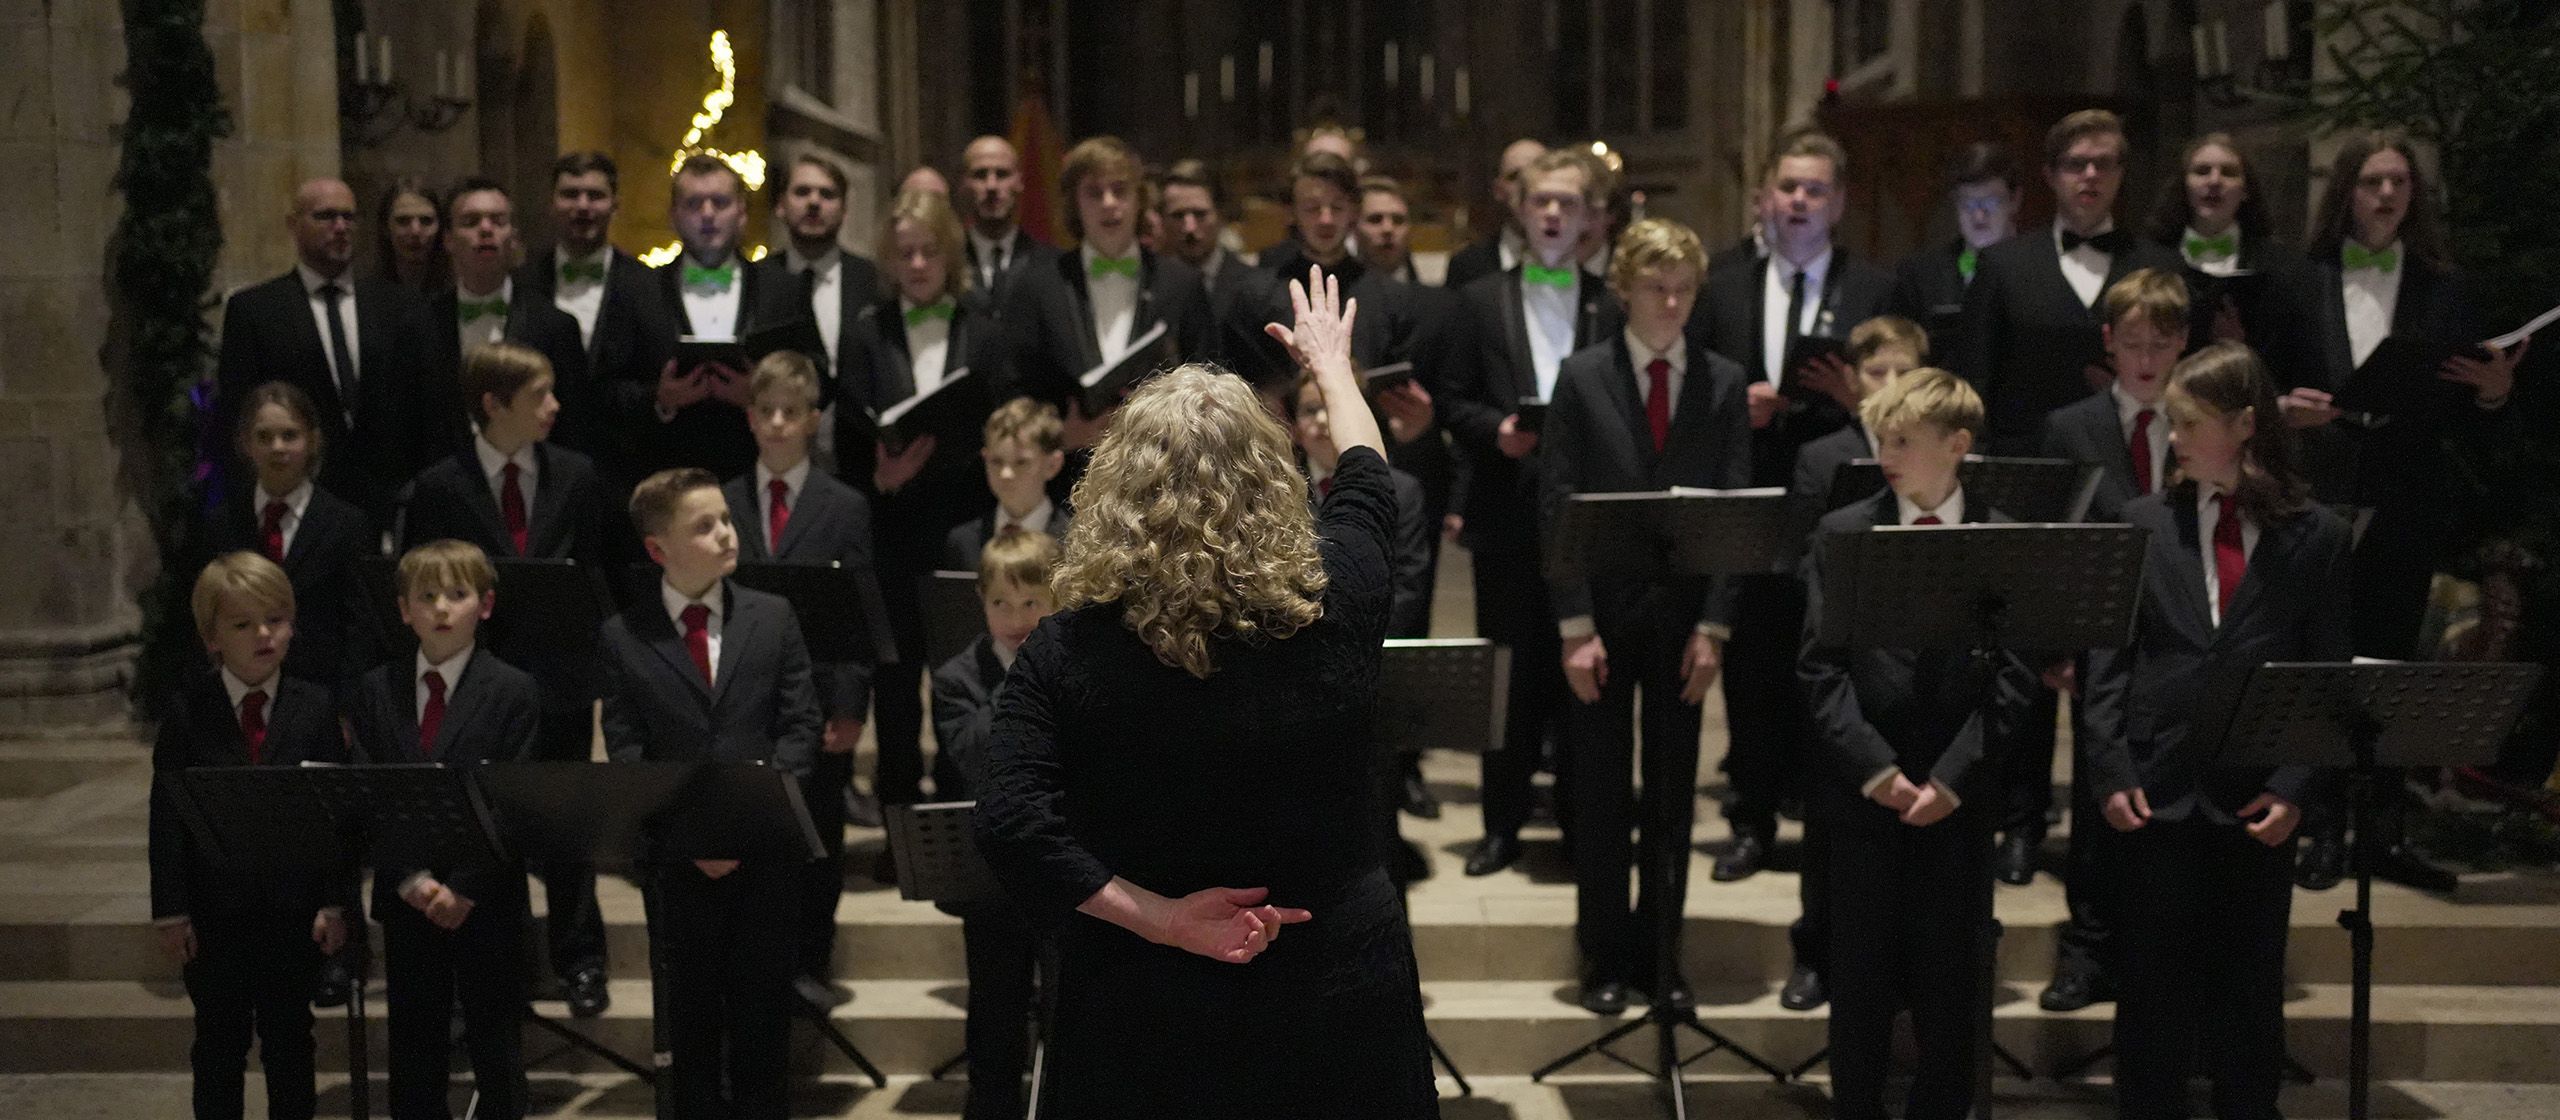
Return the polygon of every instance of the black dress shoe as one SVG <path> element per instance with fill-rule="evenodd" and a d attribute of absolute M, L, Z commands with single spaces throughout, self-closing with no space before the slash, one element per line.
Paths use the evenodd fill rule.
<path fill-rule="evenodd" d="M 1441 804 L 1431 792 L 1418 773 L 1408 773 L 1403 780 L 1403 792 L 1402 811 L 1419 819 L 1436 820 L 1441 816 Z"/>
<path fill-rule="evenodd" d="M 1517 862 L 1521 855 L 1520 841 L 1515 837 L 1488 835 L 1482 839 L 1468 858 L 1464 868 L 1465 874 L 1471 877 L 1480 877 L 1492 874 Z"/>
<path fill-rule="evenodd" d="M 602 1015 L 610 1006 L 611 1001 L 604 974 L 600 968 L 582 969 L 566 981 L 565 1001 L 572 1016 L 581 1019 L 591 1019 Z"/>
<path fill-rule="evenodd" d="M 1684 977 L 1675 973 L 1661 991 L 1648 993 L 1649 1001 L 1657 1008 L 1676 1010 L 1687 1010 L 1695 1008 L 1695 995 Z"/>
<path fill-rule="evenodd" d="M 1782 1007 L 1794 1011 L 1809 1011 L 1827 1004 L 1827 992 L 1819 972 L 1809 966 L 1799 963 L 1792 967 L 1790 974 L 1780 993 L 1779 1000 Z"/>
<path fill-rule="evenodd" d="M 2347 847 L 2341 836 L 2322 834 L 2308 837 L 2301 847 L 2295 878 L 2298 886 L 2309 891 L 2324 891 L 2336 887 L 2344 877 L 2347 860 Z"/>
<path fill-rule="evenodd" d="M 2458 880 L 2454 873 L 2429 863 L 2417 850 L 2404 844 L 2387 849 L 2377 857 L 2372 872 L 2375 878 L 2431 893 L 2451 895 L 2458 889 Z"/>
<path fill-rule="evenodd" d="M 330 1009 L 344 1007 L 351 1001 L 352 981 L 343 974 L 334 977 L 324 976 L 316 983 L 311 1002 L 315 1008 Z"/>
<path fill-rule="evenodd" d="M 1578 1003 L 1584 1009 L 1598 1015 L 1619 1015 L 1625 1011 L 1629 1003 L 1629 991 L 1626 984 L 1613 980 L 1585 982 Z"/>
<path fill-rule="evenodd" d="M 2035 859 L 2043 837 L 2021 831 L 2012 831 L 2004 837 L 1995 856 L 1995 874 L 2001 882 L 2014 886 L 2025 886 L 2032 882 L 2035 874 Z"/>
<path fill-rule="evenodd" d="M 844 794 L 847 819 L 848 823 L 862 828 L 879 828 L 884 826 L 884 816 L 879 801 L 873 796 L 848 788 Z"/>
<path fill-rule="evenodd" d="M 811 975 L 804 974 L 793 978 L 793 991 L 803 1003 L 823 1013 L 853 1001 L 853 993 L 843 985 Z"/>
<path fill-rule="evenodd" d="M 2112 985 L 2090 969 L 2076 968 L 2058 971 L 2054 979 L 2040 994 L 2038 1003 L 2043 1010 L 2056 1013 L 2077 1011 L 2101 1002 L 2114 1002 L 2115 996 Z"/>
<path fill-rule="evenodd" d="M 1738 832 L 1730 848 L 1715 860 L 1711 870 L 1711 878 L 1718 882 L 1732 882 L 1747 878 L 1761 870 L 1767 859 L 1769 840 L 1757 832 Z"/>

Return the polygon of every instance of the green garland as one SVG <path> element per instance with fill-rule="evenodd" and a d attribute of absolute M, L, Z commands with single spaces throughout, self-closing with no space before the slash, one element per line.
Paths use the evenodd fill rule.
<path fill-rule="evenodd" d="M 149 454 L 140 495 L 164 564 L 160 576 L 138 594 L 145 625 L 145 647 L 134 677 L 135 694 L 148 708 L 166 695 L 190 659 L 185 580 L 176 560 L 193 552 L 192 531 L 198 499 L 199 394 L 211 353 L 207 315 L 215 302 L 209 293 L 223 242 L 211 162 L 213 145 L 232 131 L 204 34 L 204 0 L 122 0 L 130 110 L 122 131 L 121 161 L 115 181 L 125 205 L 109 245 L 110 285 L 120 334 L 109 342 L 124 347 L 123 372 Z"/>

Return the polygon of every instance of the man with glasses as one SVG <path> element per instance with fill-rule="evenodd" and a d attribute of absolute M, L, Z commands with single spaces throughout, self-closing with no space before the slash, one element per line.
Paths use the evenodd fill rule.
<path fill-rule="evenodd" d="M 2011 156 L 2003 145 L 1985 141 L 1966 145 L 1949 164 L 1948 195 L 1957 219 L 1957 236 L 1916 251 L 1900 262 L 1892 304 L 1894 313 L 1924 325 L 1928 332 L 1929 354 L 1953 356 L 1966 296 L 1979 269 L 1981 254 L 2014 235 L 2022 192 Z"/>

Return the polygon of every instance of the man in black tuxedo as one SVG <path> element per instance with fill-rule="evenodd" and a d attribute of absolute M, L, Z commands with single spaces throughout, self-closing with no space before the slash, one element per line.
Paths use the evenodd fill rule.
<path fill-rule="evenodd" d="M 843 345 L 845 326 L 885 294 L 881 272 L 873 260 L 844 248 L 840 240 L 845 218 L 846 172 L 832 160 L 815 154 L 802 154 L 793 161 L 775 201 L 775 218 L 788 232 L 788 247 L 748 267 L 769 273 L 759 292 L 767 304 L 758 321 L 772 324 L 802 317 L 812 321 L 826 353 L 810 355 L 819 372 L 821 416 L 812 457 L 822 471 L 835 472 L 835 407 L 847 361 Z"/>
<path fill-rule="evenodd" d="M 963 185 L 971 205 L 966 252 L 972 288 L 986 294 L 990 308 L 1000 311 L 1010 303 L 1011 289 L 1026 275 L 1041 273 L 1060 252 L 1019 228 L 1019 201 L 1022 189 L 1019 153 L 1005 137 L 985 134 L 971 141 L 963 153 Z"/>
<path fill-rule="evenodd" d="M 1956 216 L 1958 236 L 1913 252 L 1898 265 L 1892 305 L 1894 313 L 1922 324 L 1927 329 L 1929 350 L 1948 361 L 1955 354 L 1966 296 L 1985 250 L 2015 235 L 2015 215 L 2021 200 L 2019 184 L 2008 149 L 1994 142 L 1975 142 L 1960 150 L 1950 168 L 1948 194 Z"/>
<path fill-rule="evenodd" d="M 590 376 L 585 386 L 568 385 L 559 389 L 564 417 L 587 412 L 596 422 L 567 424 L 558 441 L 595 459 L 615 507 L 647 468 L 647 454 L 659 423 L 654 411 L 661 371 L 672 357 L 677 330 L 646 264 L 608 244 L 607 237 L 618 203 L 618 172 L 611 158 L 600 152 L 570 152 L 555 160 L 551 208 L 559 243 L 531 258 L 514 278 L 526 302 L 549 302 L 575 319 Z M 617 556 L 638 560 L 637 542 L 625 540 L 616 523 Z"/>
<path fill-rule="evenodd" d="M 1226 226 L 1226 200 L 1216 177 L 1203 160 L 1187 158 L 1173 163 L 1161 180 L 1158 206 L 1168 253 L 1196 270 L 1221 316 L 1254 266 L 1224 246 L 1221 239 Z"/>
<path fill-rule="evenodd" d="M 432 436 L 438 405 L 424 389 L 430 329 L 417 299 L 391 280 L 356 277 L 353 271 L 355 204 L 351 188 L 334 178 L 302 183 L 286 221 L 299 258 L 293 271 L 235 293 L 226 304 L 217 365 L 213 430 L 226 433 L 237 430 L 241 398 L 259 383 L 282 380 L 302 390 L 315 403 L 323 441 L 337 453 L 324 460 L 318 483 L 361 508 L 377 524 L 389 524 L 397 491 L 437 449 Z"/>
<path fill-rule="evenodd" d="M 563 403 L 550 437 L 573 449 L 594 445 L 592 429 L 600 421 L 576 318 L 545 299 L 517 297 L 515 281 L 508 273 L 516 239 L 511 200 L 502 185 L 488 178 L 472 177 L 457 185 L 448 201 L 443 235 L 456 283 L 430 293 L 426 299 L 435 351 L 430 363 L 440 442 L 432 451 L 465 450 L 472 444 L 471 402 L 460 387 L 460 370 L 469 353 L 498 340 L 518 343 L 541 353 L 551 364 L 554 394 Z M 585 407 L 572 413 L 572 400 Z"/>
<path fill-rule="evenodd" d="M 1459 292 L 1480 277 L 1508 272 L 1516 266 L 1526 247 L 1526 231 L 1519 219 L 1522 200 L 1522 178 L 1528 166 L 1549 150 L 1536 139 L 1521 138 L 1505 146 L 1499 160 L 1497 173 L 1490 185 L 1491 211 L 1500 214 L 1500 223 L 1495 232 L 1453 253 L 1448 263 L 1443 286 Z"/>
<path fill-rule="evenodd" d="M 1783 139 L 1765 168 L 1756 202 L 1769 251 L 1763 258 L 1728 250 L 1710 266 L 1705 290 L 1690 320 L 1691 332 L 1703 345 L 1740 365 L 1750 375 L 1752 486 L 1789 486 L 1799 448 L 1847 425 L 1848 368 L 1834 358 L 1788 369 L 1803 338 L 1845 339 L 1857 325 L 1887 310 L 1892 276 L 1835 243 L 1833 232 L 1845 208 L 1846 152 L 1829 136 L 1806 130 Z M 1725 670 L 1729 744 L 1723 767 L 1732 788 L 1723 809 L 1734 839 L 1711 871 L 1717 881 L 1736 881 L 1760 871 L 1774 842 L 1778 804 L 1800 780 L 1808 728 L 1802 695 L 1792 684 L 1803 592 L 1788 575 L 1745 576 Z"/>
<path fill-rule="evenodd" d="M 1521 216 L 1527 250 L 1518 268 L 1478 278 L 1463 289 L 1450 359 L 1436 374 L 1442 381 L 1431 393 L 1463 459 L 1468 479 L 1461 540 L 1473 553 L 1478 632 L 1512 649 L 1504 742 L 1488 745 L 1481 765 L 1486 834 L 1466 862 L 1469 875 L 1490 875 L 1520 858 L 1518 831 L 1529 816 L 1532 779 L 1546 738 L 1559 730 L 1566 696 L 1561 647 L 1541 568 L 1539 513 L 1543 484 L 1538 429 L 1521 423 L 1523 410 L 1541 417 L 1567 356 L 1619 333 L 1624 313 L 1601 279 L 1582 270 L 1575 254 L 1583 226 L 1598 214 L 1593 167 L 1570 151 L 1541 154 L 1524 172 Z M 1559 790 L 1559 813 L 1569 813 L 1569 797 Z M 1561 756 L 1557 763 L 1560 781 L 1571 769 Z"/>
<path fill-rule="evenodd" d="M 1011 386 L 996 389 L 997 400 L 1024 394 L 1062 407 L 1069 448 L 1089 447 L 1099 430 L 1099 420 L 1084 409 L 1078 377 L 1109 359 L 1116 361 L 1161 323 L 1160 359 L 1149 361 L 1152 368 L 1215 355 L 1215 325 L 1208 297 L 1190 266 L 1137 245 L 1142 168 L 1136 152 L 1115 137 L 1086 139 L 1068 153 L 1061 174 L 1061 193 L 1070 198 L 1069 229 L 1082 243 L 1077 251 L 1057 255 L 1047 266 L 1021 274 L 1004 290 L 1003 326 L 1012 342 Z"/>
<path fill-rule="evenodd" d="M 769 323 L 772 306 L 763 290 L 772 278 L 764 270 L 749 267 L 738 251 L 745 218 L 744 180 L 735 169 L 714 156 L 689 156 L 673 175 L 671 218 L 683 247 L 679 256 L 655 269 L 661 301 L 679 336 L 740 340 Z M 743 472 L 755 462 L 755 444 L 747 425 L 748 370 L 709 360 L 687 367 L 673 360 L 661 369 L 655 400 L 657 463 L 667 466 L 696 466 L 725 479 Z"/>

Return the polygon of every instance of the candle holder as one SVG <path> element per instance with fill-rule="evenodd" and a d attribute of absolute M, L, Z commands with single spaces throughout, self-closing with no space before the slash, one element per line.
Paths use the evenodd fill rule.
<path fill-rule="evenodd" d="M 358 32 L 352 38 L 350 52 L 341 58 L 340 107 L 343 139 L 352 146 L 366 148 L 379 146 L 406 129 L 428 134 L 444 132 L 457 125 L 475 101 L 461 94 L 467 83 L 466 64 L 444 51 L 436 52 L 434 92 L 422 96 L 412 92 L 395 77 L 393 54 L 389 37 Z"/>

